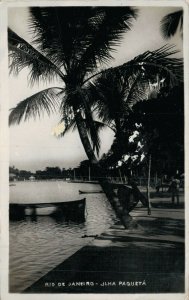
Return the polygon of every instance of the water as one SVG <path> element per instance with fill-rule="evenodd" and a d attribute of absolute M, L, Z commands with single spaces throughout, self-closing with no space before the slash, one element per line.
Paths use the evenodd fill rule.
<path fill-rule="evenodd" d="M 91 240 L 90 238 L 80 238 L 84 235 L 94 235 L 102 233 L 105 229 L 111 226 L 115 221 L 115 216 L 104 194 L 86 194 L 86 219 L 84 223 L 78 224 L 71 222 L 67 223 L 58 221 L 48 216 L 39 216 L 36 221 L 32 221 L 29 217 L 22 221 L 10 222 L 10 254 L 9 263 L 10 277 L 9 279 L 11 292 L 20 292 L 29 286 L 38 279 L 67 258 Z M 10 187 L 10 203 L 21 203 L 54 202 L 75 200 L 83 198 L 83 195 L 79 195 L 78 190 L 102 190 L 98 185 L 75 183 L 68 183 L 61 181 L 41 182 L 16 182 L 16 185 Z"/>

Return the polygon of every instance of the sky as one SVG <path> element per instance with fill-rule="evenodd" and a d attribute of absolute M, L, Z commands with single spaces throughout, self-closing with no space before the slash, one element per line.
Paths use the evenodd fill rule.
<path fill-rule="evenodd" d="M 10 165 L 22 169 L 33 171 L 40 169 L 44 169 L 48 166 L 58 166 L 61 168 L 77 167 L 82 160 L 87 159 L 77 131 L 71 131 L 62 138 L 56 138 L 52 133 L 53 129 L 58 123 L 60 119 L 58 115 L 52 115 L 51 117 L 45 116 L 35 121 L 31 119 L 27 122 L 23 122 L 19 125 L 10 126 Z M 139 7 L 139 14 L 137 20 L 133 21 L 132 30 L 124 34 L 122 41 L 113 54 L 114 60 L 108 63 L 107 67 L 119 65 L 148 50 L 154 50 L 166 44 L 175 45 L 180 52 L 177 56 L 182 57 L 182 39 L 179 32 L 172 38 L 168 42 L 163 39 L 160 32 L 160 21 L 163 16 L 178 9 L 170 7 Z M 9 82 L 9 98 L 10 108 L 15 107 L 17 103 L 44 88 L 52 86 L 61 86 L 59 81 L 46 85 L 41 85 L 30 87 L 27 82 L 28 70 L 24 69 L 17 77 L 10 75 Z M 30 42 L 31 38 L 28 32 L 28 8 L 9 8 L 9 13 L 8 15 L 10 28 L 23 38 Z M 101 148 L 100 155 L 108 151 L 112 143 L 115 134 L 110 129 L 106 129 L 101 132 Z"/>

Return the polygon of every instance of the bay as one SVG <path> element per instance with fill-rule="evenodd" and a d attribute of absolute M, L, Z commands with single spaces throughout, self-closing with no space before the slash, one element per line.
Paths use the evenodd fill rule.
<path fill-rule="evenodd" d="M 10 292 L 21 292 L 60 263 L 70 256 L 82 247 L 89 243 L 92 237 L 81 238 L 85 235 L 98 235 L 115 223 L 116 218 L 112 209 L 104 194 L 85 194 L 86 200 L 86 214 L 85 222 L 79 224 L 72 222 L 64 222 L 58 221 L 48 216 L 38 216 L 36 220 L 32 221 L 30 217 L 20 221 L 10 221 L 9 232 L 10 232 L 9 239 L 10 246 L 9 259 L 9 274 Z M 96 184 L 76 183 L 68 183 L 64 181 L 25 181 L 13 183 L 16 185 L 10 186 L 10 203 L 39 203 L 71 201 L 83 198 L 83 195 L 79 195 L 79 190 L 85 190 L 90 191 L 97 190 L 101 190 L 100 186 Z"/>

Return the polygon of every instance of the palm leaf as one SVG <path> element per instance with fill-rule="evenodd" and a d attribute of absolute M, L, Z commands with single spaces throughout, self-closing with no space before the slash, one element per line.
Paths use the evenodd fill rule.
<path fill-rule="evenodd" d="M 68 121 L 67 124 L 62 132 L 59 133 L 58 136 L 60 138 L 62 137 L 71 130 L 72 130 L 74 131 L 77 127 L 76 122 L 74 117 L 73 119 L 69 119 L 69 123 Z M 64 123 L 65 125 L 65 117 L 64 117 L 60 120 L 59 124 Z"/>
<path fill-rule="evenodd" d="M 183 24 L 183 10 L 180 10 L 173 13 L 171 13 L 163 17 L 163 18 L 161 21 L 161 31 L 164 38 L 167 39 L 173 36 L 176 32 L 180 23 L 180 31 L 182 30 Z"/>
<path fill-rule="evenodd" d="M 29 9 L 31 14 L 30 21 L 30 28 L 34 35 L 34 42 L 39 48 L 46 56 L 51 58 L 66 69 L 70 69 L 73 57 L 79 59 L 84 48 L 85 49 L 88 42 L 89 37 L 91 28 L 88 28 L 88 19 L 94 15 L 95 10 L 89 8 L 71 7 L 33 7 Z"/>
<path fill-rule="evenodd" d="M 123 77 L 115 70 L 111 72 L 104 73 L 96 79 L 96 81 L 87 86 L 91 94 L 91 105 L 93 105 L 98 116 L 103 122 L 110 126 L 115 119 L 120 113 L 120 112 L 124 110 L 124 104 L 123 99 L 124 95 L 125 83 L 126 83 Z M 112 86 L 112 82 L 114 83 Z"/>
<path fill-rule="evenodd" d="M 13 72 L 16 76 L 23 68 L 28 67 L 30 71 L 30 83 L 33 84 L 41 80 L 45 81 L 54 79 L 54 77 L 59 76 L 63 79 L 64 78 L 63 73 L 59 70 L 57 66 L 44 56 L 27 42 L 10 29 L 8 29 L 9 56 L 10 66 L 10 72 Z"/>
<path fill-rule="evenodd" d="M 121 65 L 116 67 L 105 69 L 93 74 L 84 80 L 83 85 L 87 84 L 94 81 L 99 77 L 106 73 L 107 75 L 108 73 L 112 74 L 115 72 L 121 72 L 123 77 L 128 78 L 136 75 L 140 71 L 144 73 L 145 71 L 145 76 L 151 79 L 156 75 L 160 73 L 169 80 L 170 87 L 176 85 L 179 81 L 183 81 L 183 58 L 176 58 L 172 56 L 180 51 L 175 50 L 171 50 L 176 46 L 172 45 L 166 45 L 154 51 L 147 51 L 140 55 L 139 55 L 132 60 Z"/>
<path fill-rule="evenodd" d="M 146 100 L 148 99 L 149 89 L 149 83 L 146 79 L 141 76 L 141 73 L 139 73 L 139 75 L 133 80 L 131 85 L 125 97 L 125 100 L 128 108 L 132 108 L 133 105 L 140 101 Z"/>
<path fill-rule="evenodd" d="M 141 74 L 138 70 L 138 74 L 134 76 L 128 78 L 123 76 L 121 71 L 117 69 L 111 69 L 110 72 L 104 73 L 92 84 L 87 86 L 89 91 L 90 91 L 92 100 L 91 105 L 93 105 L 98 116 L 101 121 L 113 129 L 112 125 L 116 119 L 120 119 L 124 117 L 128 112 L 131 106 L 135 104 L 137 101 L 147 99 L 147 95 L 148 83 L 146 79 L 142 78 Z"/>
<path fill-rule="evenodd" d="M 183 64 L 182 59 L 178 59 L 173 57 L 168 57 L 176 53 L 176 51 L 172 50 L 172 46 L 165 46 L 153 52 L 148 51 L 138 56 L 131 61 L 115 68 L 111 68 L 101 72 L 97 76 L 90 80 L 90 84 L 86 82 L 88 89 L 91 94 L 91 105 L 94 105 L 96 113 L 101 121 L 111 126 L 116 119 L 124 119 L 124 115 L 127 115 L 129 110 L 136 102 L 150 98 L 150 93 L 149 82 L 152 81 L 157 80 L 157 76 L 164 79 L 167 86 L 171 88 L 183 79 Z"/>
<path fill-rule="evenodd" d="M 133 19 L 137 17 L 137 10 L 133 8 L 129 7 L 120 7 L 114 8 L 108 7 L 104 8 L 99 9 L 100 14 L 98 14 L 91 20 L 95 29 L 93 37 L 81 58 L 80 65 L 81 67 L 86 66 L 88 72 L 97 67 L 99 63 L 105 63 L 111 59 L 112 59 L 111 51 L 114 51 L 116 47 L 120 44 L 123 34 L 127 31 L 131 29 Z"/>
<path fill-rule="evenodd" d="M 30 10 L 31 15 L 30 22 L 30 28 L 34 35 L 33 41 L 44 55 L 52 60 L 52 61 L 66 70 L 68 76 L 73 76 L 73 71 L 78 76 L 82 77 L 86 75 L 86 72 L 90 72 L 95 68 L 99 62 L 103 62 L 108 60 L 111 58 L 110 51 L 114 49 L 118 44 L 124 32 L 131 28 L 131 22 L 137 15 L 136 9 L 129 7 L 56 7 L 52 8 L 44 7 L 32 7 Z"/>
<path fill-rule="evenodd" d="M 18 124 L 23 120 L 25 121 L 32 117 L 35 119 L 36 117 L 40 117 L 45 111 L 49 116 L 51 112 L 55 112 L 60 106 L 60 99 L 59 94 L 64 90 L 60 88 L 50 88 L 45 90 L 44 90 L 37 93 L 33 95 L 18 103 L 16 107 L 12 109 L 9 118 L 9 125 Z"/>
<path fill-rule="evenodd" d="M 137 74 L 140 71 L 145 74 L 146 79 L 152 79 L 158 74 L 166 78 L 168 84 L 170 88 L 177 84 L 181 81 L 183 81 L 183 58 L 176 58 L 172 56 L 179 52 L 176 50 L 172 50 L 174 46 L 167 45 L 153 51 L 147 51 L 140 55 L 136 57 L 132 60 L 120 66 L 115 68 L 118 69 L 122 72 L 123 76 L 130 77 Z M 112 72 L 112 69 L 109 70 Z"/>

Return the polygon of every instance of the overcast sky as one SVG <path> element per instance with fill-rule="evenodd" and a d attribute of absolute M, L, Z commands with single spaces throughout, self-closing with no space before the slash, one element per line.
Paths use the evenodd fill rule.
<path fill-rule="evenodd" d="M 34 171 L 38 169 L 43 169 L 47 166 L 72 167 L 77 167 L 81 160 L 87 159 L 78 135 L 77 131 L 68 133 L 64 138 L 58 139 L 52 135 L 52 131 L 59 121 L 59 116 L 53 114 L 50 118 L 46 116 L 38 120 L 33 121 L 32 119 L 28 122 L 10 127 L 10 164 L 20 169 L 24 169 Z M 133 22 L 133 26 L 131 31 L 127 32 L 124 36 L 121 44 L 114 55 L 114 60 L 107 66 L 119 65 L 133 58 L 144 51 L 156 49 L 168 43 L 176 45 L 176 49 L 181 51 L 179 55 L 182 58 L 182 40 L 179 33 L 168 41 L 163 40 L 160 31 L 160 21 L 165 14 L 178 10 L 177 8 L 165 7 L 139 7 L 139 15 L 136 21 Z M 9 94 L 10 108 L 14 107 L 18 102 L 41 90 L 47 86 L 42 85 L 31 87 L 28 86 L 27 79 L 28 72 L 25 68 L 17 77 L 10 76 L 9 85 Z M 28 28 L 27 24 L 28 12 L 27 8 L 11 8 L 9 11 L 9 26 L 19 35 L 30 42 L 30 37 L 28 34 Z M 102 139 L 101 154 L 107 151 L 110 147 L 113 140 L 113 134 L 110 129 L 105 129 L 101 135 Z M 60 85 L 59 81 L 47 87 Z"/>

